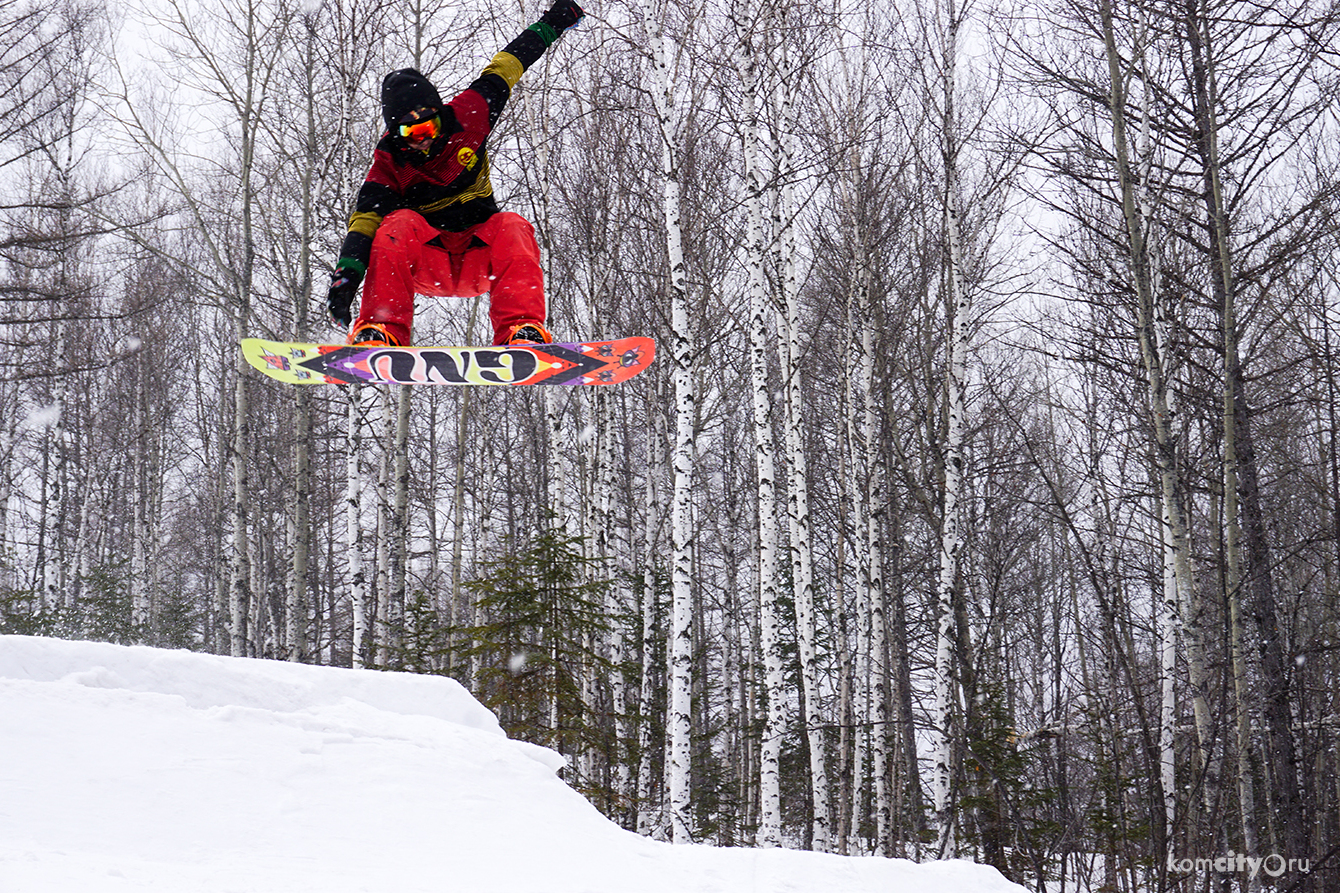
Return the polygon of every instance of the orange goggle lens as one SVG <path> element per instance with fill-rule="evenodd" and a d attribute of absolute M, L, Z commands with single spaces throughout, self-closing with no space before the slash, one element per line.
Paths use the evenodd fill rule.
<path fill-rule="evenodd" d="M 440 122 L 436 116 L 427 120 L 400 125 L 400 133 L 403 138 L 411 142 L 418 142 L 437 137 L 440 130 Z"/>

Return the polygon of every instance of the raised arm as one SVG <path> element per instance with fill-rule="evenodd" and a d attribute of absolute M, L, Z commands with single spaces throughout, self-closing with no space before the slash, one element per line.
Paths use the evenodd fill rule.
<path fill-rule="evenodd" d="M 556 41 L 569 29 L 576 26 L 584 16 L 584 10 L 573 0 L 555 0 L 550 9 L 493 57 L 490 63 L 467 89 L 481 95 L 487 103 L 490 127 L 495 124 L 510 95 L 511 90 L 520 79 L 523 73 Z"/>

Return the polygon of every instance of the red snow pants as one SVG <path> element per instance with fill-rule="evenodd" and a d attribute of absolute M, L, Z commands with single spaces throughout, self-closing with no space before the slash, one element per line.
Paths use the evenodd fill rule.
<path fill-rule="evenodd" d="M 458 233 L 438 230 L 415 211 L 402 209 L 386 216 L 375 234 L 356 327 L 368 322 L 380 323 L 402 344 L 409 345 L 415 294 L 448 297 L 474 297 L 489 291 L 493 344 L 501 344 L 519 322 L 546 322 L 546 306 L 539 250 L 531 223 L 516 213 L 499 212 L 480 224 Z"/>

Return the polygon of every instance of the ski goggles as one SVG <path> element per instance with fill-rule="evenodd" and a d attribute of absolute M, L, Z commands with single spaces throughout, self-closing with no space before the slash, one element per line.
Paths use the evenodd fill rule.
<path fill-rule="evenodd" d="M 400 134 L 407 142 L 415 143 L 435 138 L 440 134 L 440 117 L 435 116 L 425 120 L 412 122 L 402 123 L 398 126 Z"/>

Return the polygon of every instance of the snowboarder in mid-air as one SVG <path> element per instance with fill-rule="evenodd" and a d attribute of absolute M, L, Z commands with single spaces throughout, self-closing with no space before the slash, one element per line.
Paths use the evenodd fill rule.
<path fill-rule="evenodd" d="M 545 325 L 547 315 L 539 248 L 531 224 L 517 213 L 501 212 L 493 196 L 486 141 L 519 78 L 564 32 L 580 23 L 584 12 L 574 0 L 556 0 L 549 10 L 498 53 L 466 90 L 444 105 L 434 84 L 414 68 L 401 69 L 386 75 L 381 88 L 382 114 L 388 129 L 377 143 L 372 167 L 359 191 L 326 301 L 333 325 L 349 331 L 349 344 L 408 346 L 416 294 L 447 297 L 474 297 L 489 292 L 493 344 L 549 343 L 553 340 Z M 364 285 L 357 321 L 352 318 L 352 304 L 360 283 Z"/>

